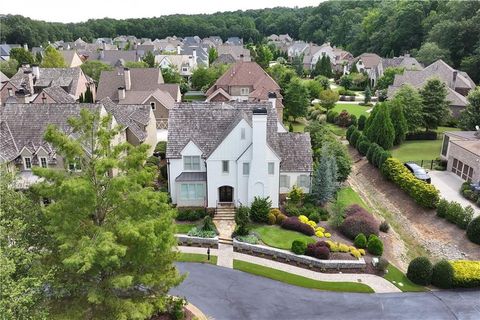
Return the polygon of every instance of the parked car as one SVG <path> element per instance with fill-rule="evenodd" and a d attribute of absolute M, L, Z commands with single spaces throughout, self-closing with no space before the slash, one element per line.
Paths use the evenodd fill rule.
<path fill-rule="evenodd" d="M 428 174 L 427 171 L 415 163 L 413 162 L 408 162 L 404 163 L 405 167 L 418 179 L 426 182 L 430 184 L 431 182 L 431 178 Z"/>

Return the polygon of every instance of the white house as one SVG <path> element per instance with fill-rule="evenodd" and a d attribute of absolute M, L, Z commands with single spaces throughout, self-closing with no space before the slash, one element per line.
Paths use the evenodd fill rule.
<path fill-rule="evenodd" d="M 295 185 L 303 188 L 305 192 L 309 192 L 312 163 L 312 154 L 309 133 L 289 133 L 278 121 L 276 110 L 271 102 L 257 103 L 243 103 L 239 102 L 217 103 L 209 103 L 180 104 L 170 111 L 167 150 L 166 154 L 168 167 L 169 190 L 173 203 L 179 206 L 205 206 L 213 209 L 220 203 L 232 203 L 237 206 L 241 204 L 250 205 L 255 196 L 268 197 L 272 200 L 272 207 L 279 207 L 279 193 L 287 193 Z"/>

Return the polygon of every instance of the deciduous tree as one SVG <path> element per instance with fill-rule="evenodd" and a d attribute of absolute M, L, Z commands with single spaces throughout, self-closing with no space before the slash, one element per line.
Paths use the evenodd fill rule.
<path fill-rule="evenodd" d="M 114 68 L 107 64 L 100 61 L 92 60 L 86 60 L 80 67 L 84 73 L 93 79 L 98 83 L 100 76 L 102 71 L 110 71 Z"/>
<path fill-rule="evenodd" d="M 446 85 L 441 81 L 437 78 L 433 78 L 428 80 L 424 86 L 419 92 L 422 99 L 422 113 L 423 125 L 427 131 L 431 129 L 436 129 L 439 125 L 442 120 L 446 119 L 449 115 L 449 111 L 448 107 L 450 105 L 446 99 L 447 93 Z"/>
<path fill-rule="evenodd" d="M 307 108 L 309 104 L 309 94 L 307 89 L 301 82 L 300 78 L 294 78 L 290 83 L 287 88 L 285 92 L 285 98 L 284 98 L 286 110 L 286 114 L 296 119 L 296 118 L 305 116 L 307 112 Z"/>
<path fill-rule="evenodd" d="M 41 67 L 46 68 L 65 68 L 66 64 L 63 57 L 60 52 L 53 47 L 52 46 L 48 46 L 45 50 L 44 56 L 41 65 Z"/>
<path fill-rule="evenodd" d="M 470 91 L 467 97 L 468 103 L 464 111 L 461 113 L 459 125 L 464 130 L 476 130 L 476 126 L 480 126 L 480 86 L 477 86 L 474 90 Z"/>
<path fill-rule="evenodd" d="M 423 125 L 422 108 L 422 100 L 420 95 L 417 90 L 408 84 L 403 84 L 400 88 L 395 94 L 392 100 L 395 103 L 397 103 L 403 107 L 405 118 L 407 123 L 407 127 L 409 132 L 414 132 Z"/>

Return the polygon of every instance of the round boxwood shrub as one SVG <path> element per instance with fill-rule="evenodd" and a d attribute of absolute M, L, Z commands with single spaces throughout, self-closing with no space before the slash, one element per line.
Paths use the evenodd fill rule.
<path fill-rule="evenodd" d="M 367 119 L 365 115 L 360 115 L 360 117 L 358 119 L 358 128 L 359 130 L 363 130 L 365 125 L 365 123 Z"/>
<path fill-rule="evenodd" d="M 433 269 L 432 264 L 427 257 L 417 257 L 411 261 L 408 267 L 407 274 L 408 279 L 417 284 L 422 285 L 429 285 L 431 282 Z"/>
<path fill-rule="evenodd" d="M 355 147 L 358 139 L 359 139 L 361 135 L 362 135 L 360 131 L 356 130 L 353 132 L 352 133 L 350 137 L 350 139 L 349 141 L 351 146 Z"/>
<path fill-rule="evenodd" d="M 320 216 L 318 212 L 313 212 L 308 216 L 309 220 L 311 220 L 317 223 L 320 221 Z"/>
<path fill-rule="evenodd" d="M 304 255 L 307 248 L 307 245 L 305 241 L 299 240 L 294 240 L 292 243 L 291 247 L 291 251 L 296 254 L 300 255 Z"/>
<path fill-rule="evenodd" d="M 367 246 L 367 239 L 366 237 L 362 232 L 355 237 L 354 244 L 354 246 L 358 248 L 366 248 Z"/>
<path fill-rule="evenodd" d="M 438 203 L 436 211 L 438 217 L 445 218 L 449 207 L 449 203 L 446 199 L 442 198 Z"/>
<path fill-rule="evenodd" d="M 346 133 L 346 139 L 349 140 L 350 140 L 350 137 L 352 133 L 356 130 L 356 127 L 354 125 L 350 125 L 347 130 Z"/>
<path fill-rule="evenodd" d="M 276 224 L 280 225 L 284 222 L 283 221 L 288 217 L 282 213 L 280 213 L 276 218 Z"/>
<path fill-rule="evenodd" d="M 371 143 L 370 142 L 366 140 L 362 140 L 358 145 L 358 151 L 359 151 L 361 155 L 365 156 L 367 153 L 371 145 Z"/>
<path fill-rule="evenodd" d="M 441 260 L 433 266 L 431 282 L 434 285 L 440 288 L 447 289 L 452 287 L 453 283 L 454 271 L 452 265 L 446 260 Z"/>
<path fill-rule="evenodd" d="M 480 244 L 480 216 L 478 217 L 477 217 L 470 222 L 467 228 L 467 236 L 469 240 L 477 244 Z"/>
<path fill-rule="evenodd" d="M 369 238 L 368 240 L 367 247 L 368 252 L 376 256 L 381 256 L 383 253 L 384 248 L 383 243 L 377 236 L 372 234 Z"/>
<path fill-rule="evenodd" d="M 274 225 L 276 222 L 276 216 L 273 214 L 275 213 L 269 212 L 268 217 L 268 224 L 270 225 Z"/>

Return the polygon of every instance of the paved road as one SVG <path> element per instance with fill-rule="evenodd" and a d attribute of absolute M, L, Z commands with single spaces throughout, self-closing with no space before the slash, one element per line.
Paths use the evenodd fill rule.
<path fill-rule="evenodd" d="M 326 319 L 330 320 L 345 319 L 379 319 L 438 320 L 449 319 L 476 320 L 480 319 L 480 291 L 445 291 L 433 293 L 358 294 L 325 292 L 293 286 L 265 278 L 252 275 L 235 270 L 211 265 L 192 263 L 178 263 L 178 267 L 181 273 L 188 272 L 190 276 L 178 287 L 171 291 L 172 294 L 184 296 L 206 314 L 216 320 L 255 319 L 263 320 Z"/>

